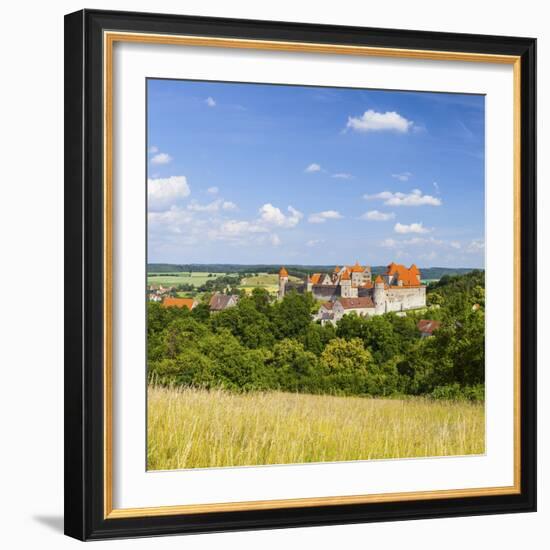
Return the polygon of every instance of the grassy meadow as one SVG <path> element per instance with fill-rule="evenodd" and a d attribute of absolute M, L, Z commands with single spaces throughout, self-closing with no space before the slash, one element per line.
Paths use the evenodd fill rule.
<path fill-rule="evenodd" d="M 278 274 L 259 273 L 259 274 L 252 276 L 243 278 L 239 287 L 240 288 L 250 294 L 254 288 L 262 288 L 266 290 L 271 294 L 278 292 Z M 299 278 L 290 275 L 289 281 L 294 282 L 300 282 Z"/>
<path fill-rule="evenodd" d="M 212 273 L 212 277 L 209 277 L 210 273 L 208 272 L 192 272 L 191 274 L 188 272 L 175 272 L 173 273 L 151 274 L 150 272 L 147 276 L 147 284 L 168 286 L 182 284 L 191 284 L 197 287 L 203 285 L 205 282 L 213 277 L 217 277 L 226 274 L 216 273 Z"/>
<path fill-rule="evenodd" d="M 199 389 L 150 386 L 148 390 L 148 470 L 278 464 L 478 454 L 485 452 L 484 404 L 466 402 L 436 401 L 423 398 L 395 399 L 341 397 L 275 392 L 238 394 L 217 390 L 208 391 Z"/>

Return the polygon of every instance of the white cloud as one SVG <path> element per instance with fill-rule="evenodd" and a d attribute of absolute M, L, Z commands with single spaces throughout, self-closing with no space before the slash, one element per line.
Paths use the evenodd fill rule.
<path fill-rule="evenodd" d="M 216 194 L 219 192 L 219 188 L 215 186 L 214 186 L 207 188 L 207 193 L 215 195 Z"/>
<path fill-rule="evenodd" d="M 154 211 L 148 213 L 148 221 L 151 228 L 158 225 L 165 227 L 164 231 L 176 232 L 180 232 L 179 229 L 181 225 L 185 225 L 193 220 L 193 214 L 178 206 L 173 205 L 167 210 L 158 212 Z"/>
<path fill-rule="evenodd" d="M 291 206 L 288 206 L 289 215 L 286 215 L 278 208 L 269 203 L 266 203 L 259 209 L 260 219 L 263 223 L 274 226 L 285 227 L 287 228 L 296 226 L 303 216 L 303 214 Z"/>
<path fill-rule="evenodd" d="M 206 105 L 211 108 L 216 106 L 216 102 L 212 97 L 208 97 L 205 101 Z"/>
<path fill-rule="evenodd" d="M 433 206 L 440 206 L 442 203 L 441 199 L 430 195 L 423 195 L 419 189 L 414 189 L 409 193 L 384 191 L 373 195 L 366 194 L 362 197 L 368 200 L 383 200 L 385 205 L 394 206 L 422 206 L 426 205 Z"/>
<path fill-rule="evenodd" d="M 273 246 L 278 246 L 281 244 L 281 240 L 277 234 L 272 234 L 270 237 L 270 241 Z"/>
<path fill-rule="evenodd" d="M 414 237 L 402 240 L 400 243 L 408 246 L 415 245 L 423 245 L 427 244 L 440 246 L 444 244 L 444 241 L 436 239 L 433 237 L 426 238 L 424 237 Z"/>
<path fill-rule="evenodd" d="M 408 120 L 395 111 L 381 113 L 370 109 L 366 111 L 360 117 L 348 117 L 347 128 L 360 132 L 383 131 L 394 131 L 400 133 L 407 133 L 409 129 L 413 126 L 413 122 Z"/>
<path fill-rule="evenodd" d="M 208 225 L 203 229 L 203 239 L 214 241 L 219 240 L 241 245 L 259 245 L 269 243 L 274 246 L 280 245 L 282 241 L 278 234 L 273 232 L 274 228 L 289 229 L 295 226 L 304 215 L 289 205 L 287 214 L 283 213 L 280 209 L 268 203 L 263 205 L 259 210 L 259 215 L 256 219 L 248 220 L 225 219 L 215 215 L 203 221 Z M 233 202 L 218 199 L 207 205 L 200 205 L 193 203 L 189 207 L 192 212 L 215 212 L 232 210 L 237 207 Z"/>
<path fill-rule="evenodd" d="M 430 252 L 422 254 L 419 256 L 421 259 L 430 261 L 435 259 L 437 257 L 437 253 L 436 252 L 432 250 Z"/>
<path fill-rule="evenodd" d="M 222 223 L 216 236 L 220 238 L 229 238 L 242 237 L 251 234 L 264 233 L 269 232 L 267 228 L 255 222 L 251 222 L 243 220 L 230 220 Z"/>
<path fill-rule="evenodd" d="M 217 212 L 221 210 L 234 210 L 238 207 L 236 204 L 230 201 L 226 201 L 220 198 L 213 201 L 207 204 L 201 204 L 196 201 L 191 201 L 188 206 L 187 205 L 188 210 L 199 212 Z"/>
<path fill-rule="evenodd" d="M 398 243 L 395 239 L 389 238 L 387 238 L 381 242 L 380 245 L 381 246 L 387 248 L 395 248 L 398 244 Z"/>
<path fill-rule="evenodd" d="M 353 179 L 353 175 L 348 173 L 334 173 L 336 174 L 332 174 L 333 179 L 334 178 L 341 179 L 347 179 L 345 180 Z"/>
<path fill-rule="evenodd" d="M 416 223 L 412 223 L 408 225 L 397 222 L 394 227 L 394 232 L 402 234 L 414 233 L 421 234 L 428 233 L 430 230 L 424 227 L 423 226 L 422 222 Z"/>
<path fill-rule="evenodd" d="M 406 182 L 407 181 L 412 177 L 412 173 L 410 172 L 404 172 L 400 173 L 392 174 L 392 177 L 402 182 Z"/>
<path fill-rule="evenodd" d="M 314 247 L 324 242 L 324 240 L 320 239 L 311 239 L 313 240 L 309 240 L 306 242 L 306 246 L 310 247 Z"/>
<path fill-rule="evenodd" d="M 172 205 L 163 210 L 155 211 L 149 210 L 148 216 L 149 228 L 149 241 L 157 250 L 162 248 L 179 250 L 183 247 L 222 241 L 235 246 L 279 246 L 284 242 L 279 230 L 284 231 L 289 230 L 297 224 L 303 215 L 292 207 L 288 207 L 288 214 L 270 204 L 264 205 L 253 220 L 239 219 L 227 219 L 223 212 L 235 209 L 236 204 L 219 198 L 207 204 L 201 204 L 196 201 L 192 201 L 186 205 Z"/>
<path fill-rule="evenodd" d="M 478 253 L 485 249 L 485 244 L 483 239 L 474 239 L 467 245 L 466 250 L 467 253 Z"/>
<path fill-rule="evenodd" d="M 157 165 L 167 164 L 172 161 L 172 157 L 169 154 L 165 153 L 156 153 L 151 159 L 151 163 Z"/>
<path fill-rule="evenodd" d="M 149 208 L 153 210 L 157 210 L 168 206 L 178 200 L 187 197 L 190 193 L 190 189 L 185 176 L 172 176 L 167 178 L 148 179 L 147 189 L 148 193 Z"/>
<path fill-rule="evenodd" d="M 219 199 L 207 204 L 201 204 L 196 201 L 192 201 L 187 207 L 189 210 L 199 212 L 216 212 L 220 210 L 223 200 Z"/>
<path fill-rule="evenodd" d="M 428 250 L 435 248 L 450 250 L 451 249 L 461 249 L 461 244 L 457 241 L 449 241 L 436 238 L 432 236 L 412 236 L 414 237 L 404 238 L 397 240 L 391 238 L 384 240 L 382 246 L 395 248 L 396 247 L 425 247 L 423 248 L 429 247 Z M 414 225 L 418 225 L 422 226 L 422 224 L 411 224 Z"/>
<path fill-rule="evenodd" d="M 311 214 L 307 220 L 311 223 L 323 223 L 328 220 L 341 219 L 342 215 L 338 211 L 332 210 L 328 210 L 322 212 Z"/>
<path fill-rule="evenodd" d="M 387 221 L 395 218 L 395 213 L 392 212 L 386 213 L 381 212 L 377 210 L 373 210 L 365 213 L 361 216 L 361 219 L 375 221 Z"/>
<path fill-rule="evenodd" d="M 308 165 L 304 171 L 307 173 L 313 173 L 321 171 L 321 167 L 319 164 L 315 163 L 310 163 L 312 164 Z"/>
<path fill-rule="evenodd" d="M 153 145 L 151 146 L 150 146 L 148 151 L 151 155 L 152 154 L 159 152 L 159 148 L 157 146 Z"/>

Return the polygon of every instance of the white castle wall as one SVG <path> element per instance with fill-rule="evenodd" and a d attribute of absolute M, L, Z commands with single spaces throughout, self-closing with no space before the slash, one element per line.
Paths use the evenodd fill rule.
<path fill-rule="evenodd" d="M 426 287 L 411 288 L 409 289 L 401 287 L 400 289 L 386 289 L 386 312 L 399 311 L 410 309 L 418 308 L 426 306 Z"/>

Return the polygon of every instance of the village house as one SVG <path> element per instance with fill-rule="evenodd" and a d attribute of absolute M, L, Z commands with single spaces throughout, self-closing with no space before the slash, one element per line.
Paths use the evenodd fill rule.
<path fill-rule="evenodd" d="M 388 265 L 385 272 L 372 281 L 371 266 L 361 266 L 358 261 L 352 266 L 336 266 L 331 273 L 315 273 L 309 276 L 301 283 L 290 283 L 287 270 L 282 266 L 279 273 L 279 289 L 278 296 L 281 300 L 289 290 L 293 290 L 299 293 L 311 292 L 314 298 L 324 302 L 316 318 L 324 322 L 336 322 L 343 315 L 354 311 L 361 315 L 378 315 L 389 312 L 402 312 L 413 309 L 426 307 L 426 286 L 422 284 L 420 270 L 413 263 L 409 268 L 393 262 Z M 348 301 L 353 300 L 369 299 L 359 302 Z"/>
<path fill-rule="evenodd" d="M 149 285 L 147 288 L 147 293 L 149 301 L 158 302 L 162 302 L 163 298 L 168 295 L 175 290 L 174 287 L 164 287 L 161 285 Z"/>
<path fill-rule="evenodd" d="M 434 331 L 440 328 L 441 322 L 439 321 L 422 319 L 417 322 L 417 327 L 421 334 L 421 338 L 425 338 L 428 337 L 433 336 Z"/>
<path fill-rule="evenodd" d="M 231 307 L 233 307 L 238 304 L 239 296 L 237 295 L 228 295 L 220 293 L 215 293 L 211 298 L 209 303 L 209 307 L 211 312 L 215 312 L 222 311 Z"/>
<path fill-rule="evenodd" d="M 190 310 L 194 309 L 199 303 L 193 298 L 185 298 L 169 297 L 165 297 L 162 303 L 162 307 L 170 307 L 187 308 Z"/>
<path fill-rule="evenodd" d="M 314 320 L 320 320 L 322 325 L 328 322 L 335 324 L 346 314 L 353 312 L 360 316 L 370 316 L 375 315 L 375 305 L 370 297 L 359 297 L 357 298 L 339 298 L 334 301 L 323 303 L 320 308 L 318 314 L 314 316 Z"/>

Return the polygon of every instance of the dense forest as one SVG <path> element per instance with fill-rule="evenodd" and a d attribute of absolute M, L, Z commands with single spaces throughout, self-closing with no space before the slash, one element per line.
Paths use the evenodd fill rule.
<path fill-rule="evenodd" d="M 401 316 L 392 313 L 371 317 L 360 317 L 354 314 L 345 315 L 336 326 L 319 324 L 311 321 L 311 314 L 320 307 L 310 294 L 302 295 L 291 292 L 281 301 L 274 301 L 265 290 L 257 288 L 248 296 L 242 296 L 237 306 L 211 315 L 206 301 L 193 309 L 165 308 L 156 303 L 148 303 L 148 379 L 157 384 L 226 389 L 239 392 L 274 390 L 320 394 L 374 396 L 426 395 L 434 398 L 484 400 L 484 309 L 485 303 L 484 272 L 473 271 L 465 275 L 444 276 L 436 283 L 429 284 L 427 292 L 428 309 Z M 430 337 L 422 338 L 416 324 L 421 319 L 439 320 L 442 326 Z"/>
<path fill-rule="evenodd" d="M 147 265 L 147 270 L 148 274 L 158 274 L 192 272 L 205 272 L 233 274 L 258 273 L 258 272 L 269 273 L 278 273 L 280 266 L 263 264 L 253 265 L 231 264 L 167 264 L 153 263 Z M 426 280 L 439 279 L 446 275 L 459 275 L 466 274 L 474 270 L 467 268 L 423 267 L 422 267 L 420 268 L 423 278 Z M 302 278 L 309 274 L 317 272 L 331 272 L 335 266 L 319 265 L 287 265 L 286 267 L 290 275 L 293 275 Z M 373 275 L 383 274 L 387 270 L 387 266 L 372 266 L 372 271 Z"/>

